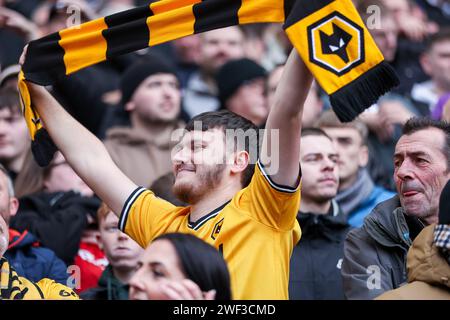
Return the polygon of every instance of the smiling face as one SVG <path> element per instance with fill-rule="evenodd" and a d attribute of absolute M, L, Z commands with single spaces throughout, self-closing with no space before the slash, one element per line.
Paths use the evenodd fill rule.
<path fill-rule="evenodd" d="M 443 148 L 445 144 L 445 138 L 444 134 L 441 130 L 434 128 L 430 128 L 415 132 L 409 135 L 403 135 L 399 140 L 396 146 L 394 158 L 394 179 L 401 204 L 408 215 L 415 216 L 423 219 L 429 223 L 437 222 L 437 218 L 440 195 L 445 184 L 450 177 L 450 168 L 447 167 L 447 160 L 443 152 Z"/>
<path fill-rule="evenodd" d="M 193 205 L 208 193 L 220 186 L 229 171 L 226 158 L 226 147 L 224 134 L 222 129 L 213 129 L 205 131 L 192 131 L 185 133 L 180 143 L 175 147 L 172 158 L 175 181 L 173 188 L 175 194 L 180 200 Z"/>
<path fill-rule="evenodd" d="M 322 203 L 330 200 L 336 196 L 338 188 L 338 165 L 337 167 L 338 156 L 337 152 L 331 140 L 324 136 L 309 135 L 301 138 L 301 147 L 300 160 L 302 171 L 302 197 L 307 199 L 312 202 Z"/>
<path fill-rule="evenodd" d="M 169 240 L 160 239 L 155 241 L 146 248 L 137 265 L 136 272 L 130 281 L 130 292 L 129 296 L 130 300 L 165 300 L 170 298 L 164 292 L 163 286 L 170 282 L 178 282 L 186 278 L 181 266 L 178 256 L 174 247 Z"/>

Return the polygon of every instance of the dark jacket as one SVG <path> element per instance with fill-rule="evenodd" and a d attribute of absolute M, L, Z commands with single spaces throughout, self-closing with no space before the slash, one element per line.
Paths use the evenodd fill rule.
<path fill-rule="evenodd" d="M 80 295 L 82 299 L 89 300 L 128 300 L 129 286 L 124 284 L 117 279 L 114 275 L 110 264 L 103 272 L 101 277 L 98 283 L 98 287 L 88 290 L 84 292 Z"/>
<path fill-rule="evenodd" d="M 345 242 L 344 251 L 344 259 L 342 267 L 343 282 L 346 299 L 373 299 L 386 291 L 396 288 L 407 281 L 406 264 L 406 254 L 412 243 L 410 235 L 410 228 L 397 196 L 379 204 L 365 219 L 362 227 L 350 231 Z M 416 218 L 409 217 L 408 220 Z"/>
<path fill-rule="evenodd" d="M 302 236 L 299 242 L 295 247 L 292 254 L 290 265 L 289 296 L 291 300 L 344 299 L 340 269 L 343 256 L 343 246 L 346 235 L 351 227 L 347 224 L 345 216 L 339 208 L 336 202 L 333 202 L 332 211 L 327 215 L 323 215 L 308 213 L 299 213 L 297 217 L 302 230 Z"/>
<path fill-rule="evenodd" d="M 71 192 L 44 193 L 39 193 L 23 197 L 20 200 L 19 212 L 11 220 L 11 227 L 22 232 L 28 230 L 35 235 L 44 246 L 54 251 L 56 255 L 64 261 L 67 265 L 71 265 L 78 251 L 79 245 L 83 231 L 87 225 L 87 214 L 91 214 L 95 218 L 97 209 L 101 202 L 96 198 L 84 197 L 75 192 Z"/>
<path fill-rule="evenodd" d="M 16 230 L 10 229 L 10 244 L 4 256 L 15 269 L 19 276 L 26 278 L 31 281 L 36 282 L 40 281 L 41 279 L 48 278 L 64 285 L 66 285 L 68 276 L 67 272 L 67 268 L 63 261 L 58 258 L 52 250 L 40 247 L 36 237 L 26 231 L 22 233 L 17 232 Z"/>

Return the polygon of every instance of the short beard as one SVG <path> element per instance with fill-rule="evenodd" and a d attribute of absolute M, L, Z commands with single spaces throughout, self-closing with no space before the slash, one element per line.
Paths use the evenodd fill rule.
<path fill-rule="evenodd" d="M 225 170 L 226 164 L 218 164 L 211 167 L 211 170 L 201 174 L 198 178 L 201 184 L 202 185 L 196 186 L 188 185 L 186 184 L 178 185 L 175 183 L 173 188 L 173 192 L 177 198 L 181 201 L 192 205 L 200 201 L 205 195 L 213 190 L 221 183 L 223 171 Z"/>

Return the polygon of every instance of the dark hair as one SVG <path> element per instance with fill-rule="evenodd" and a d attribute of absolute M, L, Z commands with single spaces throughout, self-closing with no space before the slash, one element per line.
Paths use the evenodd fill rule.
<path fill-rule="evenodd" d="M 450 27 L 445 27 L 443 28 L 442 28 L 436 33 L 430 35 L 425 39 L 424 46 L 424 52 L 427 52 L 431 50 L 434 45 L 435 44 L 439 42 L 446 41 L 450 41 Z"/>
<path fill-rule="evenodd" d="M 188 278 L 197 284 L 204 293 L 211 290 L 216 290 L 215 300 L 232 300 L 230 277 L 227 265 L 221 254 L 212 246 L 202 240 L 191 234 L 173 233 L 167 233 L 156 238 L 152 241 L 163 240 L 168 240 L 174 247 L 180 261 L 183 271 Z"/>
<path fill-rule="evenodd" d="M 11 113 L 21 113 L 20 108 L 20 103 L 18 91 L 10 87 L 0 88 L 0 110 L 6 108 L 10 109 Z"/>
<path fill-rule="evenodd" d="M 201 122 L 201 131 L 206 131 L 214 129 L 222 129 L 225 134 L 227 130 L 237 130 L 241 129 L 243 133 L 254 132 L 256 135 L 255 139 L 245 139 L 245 143 L 244 146 L 239 146 L 235 136 L 235 150 L 236 152 L 238 147 L 250 153 L 250 159 L 249 164 L 243 173 L 241 179 L 241 183 L 243 187 L 246 187 L 250 182 L 254 172 L 254 165 L 259 155 L 260 145 L 260 140 L 258 127 L 250 121 L 245 118 L 234 113 L 228 110 L 221 110 L 216 112 L 206 112 L 196 116 L 188 122 L 185 129 L 188 131 L 193 131 L 197 128 L 194 125 L 195 122 Z M 251 145 L 253 141 L 256 145 L 255 146 Z M 255 152 L 251 152 L 251 150 L 255 150 Z"/>
<path fill-rule="evenodd" d="M 416 132 L 427 129 L 431 128 L 435 128 L 442 131 L 445 136 L 445 144 L 442 149 L 443 154 L 446 156 L 447 162 L 447 169 L 450 169 L 450 125 L 447 121 L 441 120 L 434 120 L 429 118 L 419 117 L 413 117 L 408 120 L 403 127 L 402 135 L 410 135 Z"/>
<path fill-rule="evenodd" d="M 364 145 L 367 145 L 368 132 L 368 128 L 362 121 L 357 118 L 350 122 L 341 122 L 336 115 L 331 109 L 324 112 L 320 115 L 318 120 L 316 121 L 315 126 L 321 128 L 352 128 L 358 131 L 359 134 Z"/>
<path fill-rule="evenodd" d="M 314 128 L 310 127 L 308 128 L 303 128 L 301 132 L 301 137 L 312 136 L 323 136 L 327 138 L 331 141 L 332 141 L 331 137 L 323 130 L 319 128 Z"/>
<path fill-rule="evenodd" d="M 155 195 L 177 206 L 187 206 L 187 204 L 177 198 L 173 192 L 172 188 L 176 179 L 171 171 L 155 180 L 149 188 L 155 193 Z"/>

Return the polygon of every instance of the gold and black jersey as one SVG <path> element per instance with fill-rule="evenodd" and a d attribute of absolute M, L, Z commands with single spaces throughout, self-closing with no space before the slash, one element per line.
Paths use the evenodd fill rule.
<path fill-rule="evenodd" d="M 154 193 L 144 188 L 139 188 L 134 191 L 125 203 L 118 226 L 144 248 L 155 238 L 163 233 L 176 232 L 193 234 L 217 248 L 223 255 L 230 270 L 233 299 L 288 299 L 289 261 L 293 248 L 300 238 L 301 231 L 296 218 L 300 202 L 300 181 L 297 188 L 284 187 L 275 184 L 265 172 L 263 167 L 258 161 L 253 177 L 249 186 L 241 190 L 230 200 L 195 222 L 189 220 L 190 207 L 176 207 L 166 201 L 156 197 Z"/>

